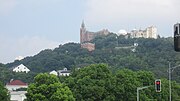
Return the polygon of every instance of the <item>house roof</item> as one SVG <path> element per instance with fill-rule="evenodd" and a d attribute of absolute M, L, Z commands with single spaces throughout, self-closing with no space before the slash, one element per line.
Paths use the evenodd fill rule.
<path fill-rule="evenodd" d="M 58 73 L 54 70 L 49 73 L 50 74 L 58 75 Z"/>
<path fill-rule="evenodd" d="M 66 70 L 68 71 L 62 71 L 59 73 L 70 73 L 70 70 Z"/>
<path fill-rule="evenodd" d="M 64 70 L 59 70 L 58 73 L 70 73 L 72 71 L 68 70 L 67 69 L 67 68 L 62 69 Z"/>
<path fill-rule="evenodd" d="M 9 85 L 20 85 L 25 86 L 29 84 L 23 82 L 20 80 L 13 80 L 9 83 L 6 84 Z"/>

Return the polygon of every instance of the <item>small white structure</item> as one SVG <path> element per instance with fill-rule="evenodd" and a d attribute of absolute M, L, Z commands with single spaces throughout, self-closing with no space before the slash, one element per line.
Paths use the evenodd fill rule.
<path fill-rule="evenodd" d="M 138 45 L 138 43 L 134 43 L 134 46 L 137 47 Z"/>
<path fill-rule="evenodd" d="M 24 99 L 26 99 L 25 93 L 26 95 L 27 91 L 13 91 L 11 92 L 10 93 L 10 97 L 11 95 L 10 100 L 13 101 L 24 101 Z"/>
<path fill-rule="evenodd" d="M 23 72 L 28 73 L 30 71 L 27 67 L 22 64 L 20 64 L 20 65 L 14 68 L 13 71 L 14 72 Z"/>
<path fill-rule="evenodd" d="M 59 70 L 58 72 L 60 77 L 61 76 L 69 76 L 70 74 L 70 70 L 67 70 L 67 68 L 62 69 L 64 70 Z"/>
<path fill-rule="evenodd" d="M 19 60 L 19 61 L 25 58 L 23 56 L 19 56 L 15 58 L 15 60 Z"/>
<path fill-rule="evenodd" d="M 48 74 L 52 74 L 58 76 L 58 73 L 54 70 L 52 71 Z"/>
<path fill-rule="evenodd" d="M 117 34 L 118 36 L 121 35 L 127 35 L 127 31 L 125 30 L 119 30 Z"/>

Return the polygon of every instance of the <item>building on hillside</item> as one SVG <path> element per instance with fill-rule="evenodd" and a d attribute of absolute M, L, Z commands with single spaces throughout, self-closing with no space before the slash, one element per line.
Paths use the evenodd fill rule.
<path fill-rule="evenodd" d="M 127 35 L 128 34 L 126 30 L 122 29 L 120 30 L 119 30 L 117 34 L 118 36 L 123 35 Z"/>
<path fill-rule="evenodd" d="M 62 69 L 64 70 L 59 70 L 58 72 L 60 77 L 61 76 L 69 76 L 71 71 L 69 70 L 67 70 L 67 68 Z"/>
<path fill-rule="evenodd" d="M 84 20 L 81 25 L 80 32 L 80 39 L 81 47 L 84 48 L 89 49 L 87 50 L 91 51 L 95 50 L 95 44 L 89 42 L 92 40 L 97 36 L 100 36 L 105 35 L 105 36 L 109 34 L 110 32 L 106 29 L 100 30 L 102 31 L 95 32 L 91 32 L 87 30 L 86 29 L 84 22 Z"/>
<path fill-rule="evenodd" d="M 6 89 L 7 87 L 8 91 L 14 91 L 21 88 L 27 88 L 28 86 L 28 84 L 23 82 L 20 80 L 11 80 L 10 82 L 6 84 Z"/>
<path fill-rule="evenodd" d="M 80 43 L 83 43 L 88 42 L 95 38 L 96 36 L 107 35 L 110 33 L 107 29 L 104 29 L 100 31 L 96 32 L 91 32 L 87 30 L 86 29 L 84 22 L 84 20 L 81 25 L 80 32 Z"/>
<path fill-rule="evenodd" d="M 88 51 L 92 51 L 95 50 L 95 44 L 91 43 L 83 43 L 82 42 L 81 47 L 87 49 Z"/>
<path fill-rule="evenodd" d="M 22 64 L 20 64 L 20 65 L 14 68 L 13 71 L 14 72 L 23 72 L 28 73 L 30 71 L 27 67 Z"/>
<path fill-rule="evenodd" d="M 157 28 L 155 26 L 151 26 L 149 27 L 148 27 L 144 30 L 140 30 L 142 29 L 138 30 L 134 29 L 131 31 L 131 37 L 134 38 L 141 38 L 139 37 L 146 38 L 152 38 L 157 39 L 158 35 L 157 34 Z"/>
<path fill-rule="evenodd" d="M 52 71 L 48 74 L 52 74 L 58 76 L 58 72 L 57 72 L 54 70 Z"/>

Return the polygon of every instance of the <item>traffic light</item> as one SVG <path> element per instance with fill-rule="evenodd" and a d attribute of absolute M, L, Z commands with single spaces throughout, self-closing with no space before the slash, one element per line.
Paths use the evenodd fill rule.
<path fill-rule="evenodd" d="M 162 80 L 158 79 L 156 80 L 155 81 L 155 88 L 156 92 L 161 92 L 161 81 Z"/>
<path fill-rule="evenodd" d="M 180 52 L 180 23 L 178 23 L 174 25 L 174 50 L 178 52 Z"/>

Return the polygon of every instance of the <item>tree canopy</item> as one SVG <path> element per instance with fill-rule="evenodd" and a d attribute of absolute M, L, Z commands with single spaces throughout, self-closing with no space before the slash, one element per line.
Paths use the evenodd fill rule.
<path fill-rule="evenodd" d="M 26 58 L 20 61 L 15 61 L 11 63 L 4 65 L 7 67 L 12 67 L 21 64 L 23 64 L 28 67 L 31 71 L 36 73 L 43 72 L 49 72 L 53 70 L 57 70 L 65 68 L 71 69 L 75 67 L 82 67 L 97 63 L 105 63 L 117 70 L 125 67 L 130 69 L 133 70 L 148 70 L 153 72 L 156 76 L 161 77 L 167 77 L 168 62 L 170 62 L 175 66 L 179 64 L 180 64 L 179 60 L 180 54 L 174 51 L 173 46 L 173 38 L 169 37 L 170 38 L 160 38 L 156 39 L 146 38 L 148 39 L 142 38 L 126 38 L 123 36 L 118 36 L 112 33 L 106 36 L 100 36 L 96 37 L 96 38 L 90 42 L 95 43 L 95 45 L 96 49 L 94 51 L 90 52 L 88 50 L 81 48 L 80 44 L 78 43 L 69 43 L 62 45 L 61 45 L 53 50 L 47 49 L 42 51 L 38 54 L 34 56 L 30 57 L 26 57 Z M 180 68 L 177 68 L 175 72 L 173 73 L 173 77 L 176 81 L 180 82 L 180 77 L 178 71 L 179 73 Z M 138 43 L 138 46 L 134 47 L 134 43 Z"/>
<path fill-rule="evenodd" d="M 149 88 L 140 91 L 140 100 L 145 101 L 151 100 L 156 101 L 167 101 L 169 98 L 169 87 L 168 80 L 163 78 L 161 78 L 161 92 L 156 92 L 154 83 L 156 79 L 154 74 L 152 72 L 148 71 L 134 71 L 127 69 L 123 69 L 116 71 L 114 75 L 112 73 L 109 66 L 104 64 L 94 64 L 74 71 L 73 74 L 64 81 L 70 88 L 75 96 L 76 100 L 85 101 L 132 101 L 136 100 L 137 94 L 137 89 L 138 87 L 142 87 L 149 86 Z M 172 85 L 173 96 L 171 97 L 175 100 L 176 100 L 180 98 L 180 91 L 179 93 L 180 88 L 180 84 L 177 83 L 173 81 Z"/>
<path fill-rule="evenodd" d="M 10 101 L 10 96 L 7 89 L 6 89 L 2 83 L 1 81 L 0 83 L 0 101 Z"/>
<path fill-rule="evenodd" d="M 87 67 L 81 69 L 77 71 L 73 74 L 72 73 L 72 77 L 68 78 L 68 80 L 66 82 L 69 87 L 70 87 L 74 94 L 77 100 L 86 101 L 103 101 L 101 100 L 107 101 L 111 101 L 115 99 L 115 95 L 114 97 L 113 92 L 114 87 L 113 84 L 114 82 L 112 74 L 108 68 L 107 69 L 107 65 L 101 64 L 97 64 L 99 65 L 91 65 Z"/>
<path fill-rule="evenodd" d="M 59 80 L 55 75 L 51 75 L 44 73 L 46 74 L 40 73 L 42 74 L 38 74 L 34 79 L 34 83 L 30 84 L 27 90 L 27 95 L 26 93 L 27 99 L 27 101 L 75 101 L 75 98 L 74 98 L 72 93 L 70 89 L 65 85 L 59 82 Z"/>

